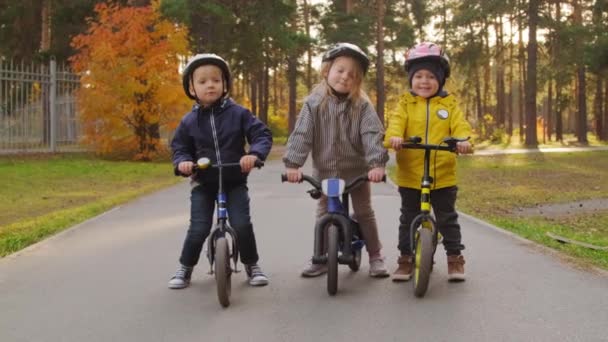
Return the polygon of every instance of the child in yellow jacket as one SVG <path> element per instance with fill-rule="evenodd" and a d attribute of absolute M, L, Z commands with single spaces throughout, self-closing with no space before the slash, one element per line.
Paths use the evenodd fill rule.
<path fill-rule="evenodd" d="M 423 172 L 424 150 L 401 149 L 405 138 L 416 136 L 421 137 L 424 144 L 440 144 L 445 137 L 465 138 L 471 136 L 471 128 L 457 104 L 456 98 L 442 89 L 450 73 L 449 59 L 440 46 L 432 43 L 421 43 L 410 49 L 406 54 L 405 68 L 408 74 L 410 90 L 401 96 L 396 113 L 390 117 L 385 137 L 385 145 L 393 148 L 396 152 L 397 167 L 396 172 L 396 180 L 401 198 L 401 210 L 399 230 L 399 249 L 398 268 L 393 274 L 393 281 L 406 281 L 410 279 L 413 266 L 412 251 L 410 244 L 410 224 L 420 211 L 420 184 Z M 438 153 L 432 156 L 430 167 L 434 181 L 431 191 L 432 205 L 437 221 L 438 228 L 443 237 L 443 244 L 447 254 L 449 281 L 463 281 L 465 277 L 462 239 L 455 205 L 458 189 L 456 183 L 456 156 L 452 153 Z M 458 142 L 457 149 L 458 153 L 470 153 L 472 149 L 470 142 Z"/>

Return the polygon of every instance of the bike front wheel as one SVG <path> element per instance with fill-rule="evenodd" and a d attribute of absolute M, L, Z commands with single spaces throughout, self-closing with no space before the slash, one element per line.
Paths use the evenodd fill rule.
<path fill-rule="evenodd" d="M 328 242 L 327 271 L 327 290 L 329 294 L 333 296 L 337 293 L 338 279 L 338 261 L 339 239 L 339 232 L 338 228 L 334 225 L 330 225 L 328 228 Z"/>
<path fill-rule="evenodd" d="M 416 233 L 415 244 L 413 284 L 414 288 L 414 293 L 416 297 L 423 297 L 427 290 L 432 269 L 435 247 L 433 233 L 431 229 L 425 228 L 420 228 Z"/>
<path fill-rule="evenodd" d="M 215 270 L 214 270 L 217 288 L 218 300 L 223 307 L 227 307 L 230 305 L 231 285 L 231 278 L 230 255 L 228 240 L 224 237 L 220 237 L 215 242 L 216 245 L 215 250 Z"/>

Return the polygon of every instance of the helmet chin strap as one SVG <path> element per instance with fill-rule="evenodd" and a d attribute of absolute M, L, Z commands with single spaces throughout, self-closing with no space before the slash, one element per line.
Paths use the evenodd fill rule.
<path fill-rule="evenodd" d="M 348 97 L 349 95 L 349 93 L 343 93 L 336 91 L 328 82 L 328 85 L 332 93 L 332 94 L 341 99 L 344 99 Z"/>

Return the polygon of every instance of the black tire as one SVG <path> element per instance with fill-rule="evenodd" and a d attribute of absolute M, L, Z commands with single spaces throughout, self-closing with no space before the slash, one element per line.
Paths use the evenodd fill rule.
<path fill-rule="evenodd" d="M 354 272 L 356 272 L 360 269 L 362 250 L 359 248 L 353 251 L 353 258 L 352 262 L 348 265 L 350 269 Z"/>
<path fill-rule="evenodd" d="M 433 259 L 435 248 L 433 238 L 433 234 L 430 229 L 422 228 L 418 231 L 415 242 L 413 278 L 414 293 L 416 297 L 423 297 L 427 290 L 432 269 L 433 263 Z"/>
<path fill-rule="evenodd" d="M 214 270 L 217 288 L 218 300 L 223 307 L 227 307 L 230 305 L 231 285 L 231 273 L 229 249 L 228 242 L 225 237 L 221 237 L 216 240 L 215 255 L 215 270 Z"/>
<path fill-rule="evenodd" d="M 330 225 L 328 228 L 328 246 L 327 267 L 328 270 L 327 275 L 327 290 L 329 294 L 333 296 L 337 293 L 338 277 L 338 262 L 339 240 L 339 233 L 338 228 L 334 225 Z"/>

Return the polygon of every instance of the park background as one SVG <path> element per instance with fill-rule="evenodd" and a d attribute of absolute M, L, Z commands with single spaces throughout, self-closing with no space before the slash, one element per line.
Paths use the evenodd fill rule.
<path fill-rule="evenodd" d="M 416 42 L 432 41 L 445 46 L 454 71 L 445 88 L 459 97 L 462 108 L 474 128 L 476 150 L 526 148 L 532 154 L 484 156 L 461 158 L 459 174 L 460 190 L 459 209 L 574 257 L 574 262 L 608 268 L 606 252 L 570 244 L 563 245 L 548 237 L 547 231 L 600 246 L 608 244 L 608 211 L 607 153 L 601 148 L 586 152 L 543 153 L 547 147 L 605 147 L 607 139 L 608 4 L 605 0 L 539 1 L 381 1 L 196 1 L 188 0 L 136 1 L 0 0 L 0 150 L 4 155 L 0 160 L 0 255 L 7 255 L 137 196 L 181 181 L 171 176 L 168 142 L 180 119 L 193 105 L 183 94 L 180 71 L 188 57 L 200 52 L 214 52 L 228 60 L 235 81 L 231 96 L 249 108 L 273 130 L 276 146 L 283 144 L 292 128 L 304 98 L 318 80 L 319 57 L 330 44 L 347 40 L 364 48 L 373 62 L 366 79 L 366 89 L 385 123 L 406 87 L 403 53 Z M 570 205 L 561 215 L 529 214 L 529 209 L 553 205 Z M 280 158 L 279 148 L 272 158 Z"/>

